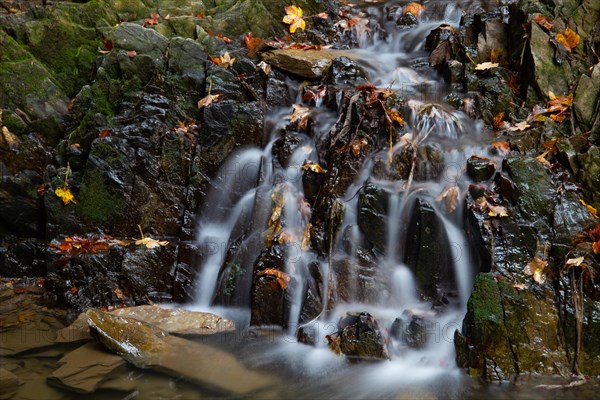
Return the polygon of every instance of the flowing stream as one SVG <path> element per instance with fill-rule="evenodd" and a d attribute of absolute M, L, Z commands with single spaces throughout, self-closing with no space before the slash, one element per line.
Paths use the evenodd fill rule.
<path fill-rule="evenodd" d="M 413 68 L 414 63 L 428 56 L 423 48 L 426 36 L 443 21 L 457 27 L 461 13 L 454 2 L 436 4 L 437 13 L 423 15 L 418 26 L 408 29 L 396 29 L 394 21 L 384 21 L 383 6 L 366 3 L 363 7 L 370 15 L 378 17 L 390 35 L 385 41 L 365 33 L 357 38 L 361 48 L 352 50 L 362 59 L 369 72 L 369 80 L 379 88 L 390 88 L 407 97 L 411 115 L 404 115 L 410 131 L 419 136 L 419 146 L 434 145 L 442 149 L 443 169 L 438 179 L 407 181 L 375 179 L 373 175 L 376 153 L 366 159 L 356 180 L 341 199 L 345 206 L 344 220 L 331 255 L 331 260 L 347 260 L 354 266 L 363 234 L 358 226 L 359 204 L 357 192 L 369 181 L 387 192 L 386 245 L 378 265 L 385 282 L 371 281 L 373 295 L 365 300 L 359 279 L 348 279 L 347 299 L 311 321 L 300 324 L 303 299 L 303 288 L 309 264 L 317 262 L 322 276 L 329 276 L 329 260 L 318 259 L 312 250 L 303 249 L 302 234 L 310 217 L 310 207 L 304 199 L 301 167 L 307 160 L 318 161 L 316 139 L 298 133 L 299 145 L 290 157 L 287 168 L 281 167 L 273 158 L 273 146 L 292 109 L 276 109 L 268 116 L 269 140 L 264 149 L 246 148 L 232 154 L 219 171 L 213 188 L 200 214 L 198 244 L 205 254 L 200 265 L 196 309 L 210 310 L 236 320 L 242 328 L 250 325 L 249 279 L 240 278 L 234 290 L 241 293 L 230 307 L 213 306 L 218 290 L 220 274 L 227 256 L 227 250 L 243 229 L 248 230 L 241 243 L 246 249 L 243 265 L 246 277 L 252 275 L 253 264 L 261 250 L 261 234 L 266 230 L 274 199 L 283 193 L 282 210 L 296 255 L 287 257 L 285 272 L 291 277 L 288 323 L 286 329 L 256 329 L 237 342 L 228 344 L 247 365 L 288 377 L 289 386 L 283 392 L 292 397 L 343 398 L 388 397 L 401 393 L 409 397 L 462 397 L 466 389 L 461 383 L 466 376 L 455 366 L 453 332 L 461 327 L 474 273 L 463 231 L 460 201 L 469 183 L 464 173 L 465 161 L 473 155 L 487 156 L 483 124 L 440 101 L 449 90 L 430 68 Z M 448 303 L 441 312 L 435 311 L 431 300 L 425 302 L 419 294 L 417 278 L 407 264 L 408 224 L 418 199 L 428 199 L 447 239 L 445 252 L 450 260 Z M 326 336 L 336 333 L 338 320 L 346 313 L 367 312 L 376 318 L 384 331 L 398 333 L 391 336 L 391 361 L 352 365 L 328 349 Z M 406 345 L 406 325 L 412 317 L 424 322 L 423 343 L 417 348 Z M 439 194 L 453 185 L 459 189 L 459 206 L 451 213 L 447 212 L 445 202 L 432 200 Z M 317 340 L 315 346 L 297 343 L 296 334 L 299 327 L 312 330 Z M 336 115 L 317 104 L 324 135 L 335 121 Z M 401 142 L 392 151 L 401 151 Z M 355 268 L 350 275 L 361 272 Z"/>

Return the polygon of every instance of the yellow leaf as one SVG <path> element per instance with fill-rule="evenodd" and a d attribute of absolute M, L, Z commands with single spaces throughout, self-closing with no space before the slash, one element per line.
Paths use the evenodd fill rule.
<path fill-rule="evenodd" d="M 218 100 L 222 97 L 222 94 L 218 94 L 212 95 L 213 94 L 209 94 L 197 102 L 197 106 L 199 109 L 207 106 Z"/>
<path fill-rule="evenodd" d="M 489 211 L 487 215 L 494 217 L 508 217 L 508 213 L 505 207 L 501 206 L 495 206 L 488 203 L 487 202 L 487 207 Z"/>
<path fill-rule="evenodd" d="M 285 8 L 286 14 L 283 18 L 283 22 L 290 25 L 290 33 L 294 33 L 299 28 L 303 30 L 305 29 L 305 22 L 302 18 L 303 13 L 301 8 L 294 6 L 286 6 Z"/>
<path fill-rule="evenodd" d="M 535 281 L 540 284 L 546 281 L 545 269 L 548 265 L 547 261 L 540 258 L 536 256 L 527 265 L 524 269 L 524 273 L 528 275 L 532 275 Z"/>
<path fill-rule="evenodd" d="M 304 229 L 302 243 L 301 241 L 301 246 L 302 250 L 307 250 L 310 246 L 310 235 L 311 223 L 307 223 Z"/>
<path fill-rule="evenodd" d="M 582 257 L 572 258 L 567 260 L 565 264 L 568 266 L 574 266 L 572 267 L 581 266 L 584 260 L 584 256 L 580 256 Z"/>
<path fill-rule="evenodd" d="M 499 63 L 485 62 L 476 65 L 475 70 L 477 70 L 481 71 L 490 69 L 495 68 L 499 66 Z"/>
<path fill-rule="evenodd" d="M 165 246 L 169 244 L 169 242 L 167 241 L 159 241 L 155 239 L 149 237 L 145 237 L 141 239 L 136 239 L 135 244 L 138 245 L 145 245 L 147 248 L 152 249 L 157 248 L 161 246 Z"/>
<path fill-rule="evenodd" d="M 598 218 L 597 214 L 597 210 L 593 207 L 585 203 L 586 202 L 582 199 L 579 199 L 580 202 L 594 218 Z"/>
<path fill-rule="evenodd" d="M 368 145 L 368 142 L 366 138 L 362 138 L 356 140 L 350 144 L 351 150 L 354 156 L 357 157 L 361 154 L 362 150 Z"/>
<path fill-rule="evenodd" d="M 423 12 L 425 7 L 419 3 L 413 2 L 405 6 L 403 10 L 403 14 L 404 14 L 410 13 L 417 17 L 419 17 L 422 12 Z"/>
<path fill-rule="evenodd" d="M 556 35 L 556 41 L 562 44 L 569 52 L 573 49 L 578 45 L 580 40 L 580 36 L 574 31 L 567 27 L 562 34 L 560 33 Z"/>
<path fill-rule="evenodd" d="M 503 52 L 503 49 L 501 48 L 493 48 L 491 51 L 491 53 L 490 58 L 492 63 L 497 63 L 502 56 Z"/>
<path fill-rule="evenodd" d="M 66 205 L 72 202 L 76 204 L 76 202 L 74 196 L 70 190 L 70 189 L 65 186 L 56 189 L 55 192 L 56 196 L 58 196 L 63 201 L 64 205 Z"/>
<path fill-rule="evenodd" d="M 235 62 L 235 58 L 232 58 L 227 51 L 224 54 L 220 56 L 219 60 L 220 60 L 219 66 L 221 66 L 226 69 L 227 67 L 231 66 Z"/>
<path fill-rule="evenodd" d="M 315 163 L 309 163 L 311 162 L 304 164 L 302 168 L 306 171 L 307 170 L 311 170 L 312 172 L 319 173 L 324 173 L 326 172 L 319 164 Z"/>

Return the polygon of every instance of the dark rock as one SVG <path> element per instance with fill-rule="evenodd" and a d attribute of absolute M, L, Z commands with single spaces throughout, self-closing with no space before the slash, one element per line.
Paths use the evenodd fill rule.
<path fill-rule="evenodd" d="M 556 64 L 554 60 L 554 55 L 555 51 L 553 47 L 550 43 L 548 34 L 544 32 L 535 22 L 531 27 L 530 49 L 534 65 L 534 69 L 535 83 L 541 95 L 546 96 L 550 90 L 556 94 L 560 94 L 567 93 L 569 88 L 567 79 L 568 75 L 568 66 L 564 63 L 561 65 Z"/>
<path fill-rule="evenodd" d="M 377 250 L 384 254 L 387 243 L 387 238 L 386 234 L 387 230 L 387 216 L 389 205 L 389 195 L 384 189 L 379 187 L 372 183 L 366 183 L 360 191 L 358 202 L 358 224 L 368 241 L 374 245 Z"/>
<path fill-rule="evenodd" d="M 588 192 L 593 202 L 600 205 L 600 149 L 596 146 L 591 146 L 588 151 L 577 156 L 577 163 L 579 167 L 577 177 L 579 182 L 581 182 Z"/>
<path fill-rule="evenodd" d="M 286 298 L 286 290 L 278 282 L 275 276 L 258 274 L 266 269 L 274 269 L 283 272 L 285 271 L 287 252 L 285 247 L 278 244 L 274 244 L 269 248 L 262 251 L 254 267 L 254 273 L 252 277 L 251 302 L 251 325 L 277 325 L 284 326 L 290 305 Z"/>
<path fill-rule="evenodd" d="M 334 85 L 348 85 L 355 86 L 360 79 L 366 79 L 366 74 L 363 68 L 359 66 L 356 62 L 346 56 L 342 56 L 333 59 L 329 68 L 324 78 L 325 82 Z"/>
<path fill-rule="evenodd" d="M 35 277 L 46 276 L 46 258 L 47 242 L 36 239 L 18 239 L 7 243 L 3 242 L 0 248 L 0 264 L 2 267 L 1 275 L 5 277 Z"/>
<path fill-rule="evenodd" d="M 354 57 L 351 53 L 335 50 L 330 50 L 326 49 L 318 50 L 286 49 L 279 49 L 263 53 L 262 58 L 264 61 L 276 67 L 302 77 L 310 79 L 318 79 L 322 77 L 327 69 L 331 66 L 334 59 L 341 57 Z"/>
<path fill-rule="evenodd" d="M 472 156 L 467 161 L 467 173 L 471 179 L 475 182 L 480 182 L 485 181 L 491 178 L 495 172 L 495 168 L 493 163 L 488 159 Z"/>
<path fill-rule="evenodd" d="M 359 259 L 356 261 L 348 259 L 335 260 L 333 267 L 337 282 L 337 292 L 338 300 L 343 302 L 350 303 L 357 301 L 366 304 L 378 304 L 381 299 L 385 297 L 387 282 L 387 278 L 373 257 L 363 249 L 358 249 Z"/>
<path fill-rule="evenodd" d="M 7 229 L 22 237 L 44 237 L 44 217 L 43 204 L 37 189 L 42 183 L 41 176 L 36 172 L 29 170 L 25 170 L 15 175 L 2 177 L 0 181 L 0 220 Z"/>
<path fill-rule="evenodd" d="M 403 29 L 410 28 L 415 26 L 419 23 L 418 18 L 411 13 L 402 13 L 404 14 L 400 15 L 396 21 L 396 24 L 398 28 Z"/>
<path fill-rule="evenodd" d="M 380 328 L 378 322 L 369 314 L 364 312 L 359 314 L 352 314 L 348 313 L 346 317 L 342 318 L 338 323 L 339 327 L 338 337 L 334 339 L 329 345 L 331 349 L 344 355 L 350 359 L 358 361 L 362 359 L 368 360 L 373 359 L 390 359 L 386 345 L 386 338 Z"/>
<path fill-rule="evenodd" d="M 411 217 L 407 232 L 405 263 L 414 272 L 422 296 L 433 299 L 437 299 L 456 288 L 450 242 L 442 222 L 431 205 L 421 198 L 417 198 L 412 210 Z"/>

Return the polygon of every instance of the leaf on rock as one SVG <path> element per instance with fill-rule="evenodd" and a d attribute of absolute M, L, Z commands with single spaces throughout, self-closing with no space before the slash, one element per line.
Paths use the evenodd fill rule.
<path fill-rule="evenodd" d="M 350 144 L 350 147 L 352 152 L 355 157 L 359 157 L 359 156 L 367 145 L 368 145 L 368 141 L 366 138 L 362 138 L 354 141 Z"/>
<path fill-rule="evenodd" d="M 579 199 L 579 201 L 587 210 L 594 218 L 598 218 L 597 212 L 596 208 L 595 208 L 590 205 L 586 204 L 586 203 L 583 199 Z"/>
<path fill-rule="evenodd" d="M 326 170 L 322 168 L 319 164 L 315 163 L 307 162 L 309 163 L 305 163 L 302 167 L 304 171 L 309 170 L 316 173 L 326 173 Z"/>
<path fill-rule="evenodd" d="M 303 12 L 301 8 L 294 6 L 286 6 L 285 8 L 286 14 L 283 18 L 283 22 L 290 25 L 289 29 L 290 33 L 294 33 L 299 28 L 303 30 L 305 29 L 305 22 L 302 18 Z"/>
<path fill-rule="evenodd" d="M 495 141 L 490 144 L 494 147 L 501 153 L 499 154 L 505 154 L 509 152 L 510 150 L 510 143 L 506 141 Z"/>
<path fill-rule="evenodd" d="M 576 267 L 581 266 L 584 261 L 584 256 L 582 256 L 575 258 L 571 258 L 566 261 L 565 264 L 568 267 Z"/>
<path fill-rule="evenodd" d="M 121 289 L 117 288 L 116 287 L 113 291 L 118 299 L 121 299 L 125 296 L 124 295 Z"/>
<path fill-rule="evenodd" d="M 301 129 L 306 129 L 307 125 L 310 115 L 310 108 L 297 104 L 293 104 L 293 112 L 290 118 L 292 123 L 298 121 L 298 127 Z"/>
<path fill-rule="evenodd" d="M 263 61 L 261 61 L 258 65 L 258 66 L 263 72 L 266 76 L 270 76 L 270 75 L 272 71 L 271 65 Z"/>
<path fill-rule="evenodd" d="M 556 41 L 564 46 L 568 52 L 570 52 L 579 45 L 580 37 L 578 34 L 568 27 L 563 32 L 556 35 Z"/>
<path fill-rule="evenodd" d="M 418 3 L 414 2 L 412 2 L 405 6 L 402 12 L 404 14 L 410 13 L 416 17 L 419 17 L 424 10 L 425 8 L 424 6 Z"/>
<path fill-rule="evenodd" d="M 492 217 L 508 217 L 508 213 L 506 208 L 503 206 L 498 206 L 487 203 L 487 207 L 489 211 L 488 215 Z"/>
<path fill-rule="evenodd" d="M 539 155 L 540 156 L 535 157 L 536 161 L 540 162 L 543 165 L 549 168 L 553 167 L 552 166 L 550 162 L 546 159 L 547 154 L 548 156 L 548 151 L 546 151 Z"/>
<path fill-rule="evenodd" d="M 533 21 L 539 25 L 543 27 L 549 31 L 553 26 L 554 24 L 553 19 L 545 17 L 546 16 L 541 15 L 537 15 L 537 16 L 533 18 Z"/>
<path fill-rule="evenodd" d="M 257 272 L 257 275 L 262 276 L 262 275 L 275 277 L 277 282 L 281 288 L 281 289 L 285 289 L 287 288 L 287 284 L 290 282 L 290 278 L 286 273 L 273 268 L 267 268 L 267 269 L 260 271 Z"/>
<path fill-rule="evenodd" d="M 475 70 L 479 71 L 483 71 L 499 67 L 499 63 L 485 62 L 476 65 Z"/>
<path fill-rule="evenodd" d="M 505 124 L 504 120 L 505 114 L 504 112 L 499 112 L 494 118 L 492 124 L 493 129 L 496 130 L 500 130 Z"/>
<path fill-rule="evenodd" d="M 128 57 L 133 58 L 137 56 L 138 55 L 136 51 L 134 50 L 129 50 L 131 51 L 127 51 L 126 53 Z"/>
<path fill-rule="evenodd" d="M 530 127 L 530 126 L 527 121 L 522 121 L 509 127 L 509 130 L 512 131 L 522 131 Z"/>
<path fill-rule="evenodd" d="M 325 12 L 321 12 L 323 13 L 316 14 L 315 17 L 317 17 L 323 19 L 327 19 L 329 18 L 329 14 Z"/>
<path fill-rule="evenodd" d="M 440 193 L 435 199 L 436 202 L 438 202 L 445 198 L 446 208 L 448 213 L 452 213 L 456 209 L 460 195 L 460 191 L 458 186 L 451 186 Z"/>
<path fill-rule="evenodd" d="M 263 39 L 259 38 L 253 36 L 252 32 L 249 32 L 244 38 L 244 42 L 249 52 L 253 52 L 263 43 Z"/>
<path fill-rule="evenodd" d="M 143 26 L 153 25 L 157 25 L 159 23 L 160 15 L 157 13 L 151 13 L 150 18 L 147 18 L 144 23 Z"/>
<path fill-rule="evenodd" d="M 548 262 L 536 256 L 528 263 L 523 272 L 528 275 L 531 275 L 536 282 L 542 284 L 546 282 L 546 278 L 545 270 L 548 264 Z"/>
<path fill-rule="evenodd" d="M 140 239 L 134 239 L 136 245 L 143 245 L 147 247 L 148 249 L 152 249 L 157 248 L 161 246 L 166 246 L 170 243 L 167 241 L 159 241 L 150 237 L 144 237 Z"/>
<path fill-rule="evenodd" d="M 197 102 L 197 107 L 200 109 L 208 106 L 214 102 L 217 102 L 222 96 L 222 94 L 218 94 L 212 95 L 213 94 L 209 94 Z"/>
<path fill-rule="evenodd" d="M 63 201 L 64 205 L 69 205 L 67 204 L 72 203 L 76 204 L 76 201 L 74 196 L 69 188 L 65 186 L 56 189 L 55 192 L 56 196 L 58 196 Z"/>

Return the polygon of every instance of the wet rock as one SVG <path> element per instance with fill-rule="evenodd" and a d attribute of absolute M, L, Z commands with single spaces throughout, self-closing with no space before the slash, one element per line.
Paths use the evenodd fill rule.
<path fill-rule="evenodd" d="M 494 62 L 503 62 L 507 60 L 509 54 L 507 33 L 508 25 L 503 22 L 500 18 L 495 19 L 486 19 L 483 23 L 483 30 L 478 34 L 477 49 L 480 62 L 490 61 L 492 58 L 492 51 L 499 54 Z"/>
<path fill-rule="evenodd" d="M 255 265 L 252 279 L 251 300 L 251 325 L 275 325 L 284 326 L 290 305 L 286 298 L 286 289 L 280 284 L 275 276 L 267 274 L 259 276 L 258 272 L 268 269 L 274 269 L 281 272 L 285 271 L 286 261 L 288 255 L 285 247 L 279 244 L 275 244 L 269 248 L 262 251 Z"/>
<path fill-rule="evenodd" d="M 594 116 L 598 114 L 598 105 L 600 102 L 600 65 L 595 65 L 592 70 L 591 76 L 583 75 L 580 78 L 574 96 L 573 107 L 578 121 L 584 130 L 589 130 L 594 120 Z"/>
<path fill-rule="evenodd" d="M 279 49 L 263 53 L 262 59 L 273 66 L 302 77 L 310 79 L 318 79 L 322 77 L 327 69 L 331 66 L 334 59 L 342 56 L 352 58 L 352 54 L 342 51 L 325 49 L 317 50 L 287 49 Z"/>
<path fill-rule="evenodd" d="M 146 28 L 140 25 L 126 22 L 120 24 L 112 35 L 113 46 L 118 49 L 122 49 L 126 51 L 136 51 L 138 56 L 143 55 L 149 56 L 154 64 L 160 68 L 164 68 L 164 54 L 168 45 L 168 39 L 154 30 Z"/>
<path fill-rule="evenodd" d="M 460 56 L 461 48 L 459 44 L 458 32 L 448 24 L 443 24 L 432 30 L 426 39 L 425 48 L 430 51 L 430 65 L 436 67 L 440 66 L 444 67 L 449 60 L 460 60 Z"/>
<path fill-rule="evenodd" d="M 49 384 L 84 394 L 93 393 L 100 387 L 106 376 L 119 367 L 125 364 L 125 360 L 119 356 L 105 351 L 101 344 L 96 342 L 86 344 L 69 353 L 57 362 L 62 365 L 47 378 Z"/>
<path fill-rule="evenodd" d="M 515 290 L 510 282 L 494 279 L 493 275 L 481 274 L 476 277 L 474 290 L 468 303 L 467 315 L 464 320 L 462 334 L 470 344 L 462 341 L 464 347 L 456 349 L 460 359 L 468 366 L 477 370 L 480 375 L 489 380 L 503 379 L 518 373 L 540 373 L 545 374 L 568 373 L 570 367 L 566 349 L 560 339 L 561 324 L 555 298 L 552 289 L 545 287 L 531 287 L 527 289 Z"/>
<path fill-rule="evenodd" d="M 596 204 L 600 204 L 600 149 L 596 146 L 592 146 L 588 151 L 577 156 L 577 162 L 579 166 L 578 177 L 578 181 L 581 182 L 588 191 L 592 199 Z"/>
<path fill-rule="evenodd" d="M 16 375 L 9 371 L 3 368 L 0 368 L 0 395 L 3 399 L 6 396 L 10 396 L 14 392 L 15 392 L 20 383 L 19 379 Z"/>
<path fill-rule="evenodd" d="M 37 277 L 46 275 L 46 258 L 47 242 L 35 239 L 17 239 L 13 238 L 1 243 L 0 250 L 0 265 L 2 265 L 2 276 L 7 277 Z"/>
<path fill-rule="evenodd" d="M 184 376 L 198 384 L 219 392 L 237 395 L 256 391 L 269 385 L 275 384 L 274 380 L 256 372 L 248 370 L 237 361 L 234 356 L 204 344 L 171 336 L 154 326 L 134 319 L 116 316 L 98 311 L 90 310 L 87 312 L 90 327 L 95 333 L 102 344 L 111 351 L 122 357 L 139 368 L 153 368 L 176 377 Z M 195 363 L 182 363 L 181 359 L 193 359 Z"/>
<path fill-rule="evenodd" d="M 403 313 L 401 318 L 396 318 L 392 325 L 390 333 L 394 338 L 410 348 L 419 349 L 423 348 L 428 344 L 429 335 L 435 334 L 435 327 L 434 322 L 429 319 L 435 313 L 431 312 L 424 312 L 420 310 L 407 310 Z"/>
<path fill-rule="evenodd" d="M 357 62 L 345 56 L 341 56 L 333 59 L 329 68 L 324 78 L 325 82 L 334 85 L 350 85 L 355 86 L 360 79 L 366 79 L 366 73 L 363 68 L 358 65 Z"/>
<path fill-rule="evenodd" d="M 495 172 L 495 168 L 493 163 L 488 159 L 472 156 L 467 161 L 467 173 L 471 179 L 475 182 L 480 182 L 485 181 L 491 178 Z"/>
<path fill-rule="evenodd" d="M 348 313 L 347 316 L 341 319 L 338 324 L 339 328 L 338 337 L 330 339 L 329 347 L 335 352 L 339 354 L 343 354 L 351 360 L 390 359 L 388 351 L 385 343 L 386 339 L 377 321 L 369 313 L 363 312 L 355 314 Z"/>
<path fill-rule="evenodd" d="M 531 25 L 531 35 L 530 42 L 531 54 L 534 65 L 535 84 L 542 95 L 545 97 L 550 90 L 557 95 L 567 93 L 569 87 L 567 79 L 568 73 L 568 68 L 566 64 L 559 65 L 554 62 L 554 55 L 555 51 L 549 40 L 549 36 L 535 23 Z"/>
<path fill-rule="evenodd" d="M 396 21 L 396 25 L 398 28 L 403 29 L 414 27 L 414 26 L 418 25 L 418 18 L 411 13 L 402 13 L 404 14 L 400 15 Z"/>
<path fill-rule="evenodd" d="M 388 201 L 389 195 L 385 190 L 372 183 L 368 183 L 364 185 L 359 194 L 358 207 L 358 224 L 367 239 L 377 249 L 383 254 L 387 244 L 387 214 L 389 206 Z"/>
<path fill-rule="evenodd" d="M 131 252 L 126 253 L 122 261 L 121 269 L 123 276 L 123 284 L 130 292 L 133 298 L 136 302 L 141 303 L 147 302 L 149 297 L 153 301 L 159 302 L 172 300 L 173 276 L 173 272 L 175 265 L 175 257 L 176 245 L 173 244 L 167 247 L 161 247 L 158 249 L 149 249 L 142 247 Z"/>
<path fill-rule="evenodd" d="M 348 259 L 337 260 L 334 264 L 334 268 L 338 301 L 350 303 L 354 301 L 358 301 L 365 304 L 377 304 L 386 294 L 385 288 L 387 284 L 387 279 L 379 267 L 373 256 L 363 249 L 358 249 L 359 259 L 356 261 Z"/>
<path fill-rule="evenodd" d="M 418 198 L 413 207 L 410 222 L 408 226 L 406 246 L 405 264 L 409 266 L 415 275 L 420 291 L 425 298 L 437 299 L 456 288 L 454 280 L 453 264 L 450 243 L 442 222 L 431 205 L 426 200 Z"/>
<path fill-rule="evenodd" d="M 299 322 L 301 324 L 308 322 L 320 315 L 325 305 L 325 297 L 327 294 L 325 293 L 328 277 L 323 277 L 318 262 L 313 262 L 308 265 L 309 276 L 306 280 L 306 288 L 303 300 Z M 305 341 L 303 340 L 304 343 L 314 342 L 317 338 L 312 335 L 310 327 L 308 327 L 301 332 L 298 332 L 298 339 L 304 337 Z"/>
<path fill-rule="evenodd" d="M 515 195 L 515 202 L 522 214 L 534 224 L 541 234 L 548 234 L 549 229 L 548 225 L 552 217 L 556 199 L 556 191 L 553 182 L 543 166 L 533 158 L 521 157 L 511 157 L 504 161 L 516 188 Z"/>

